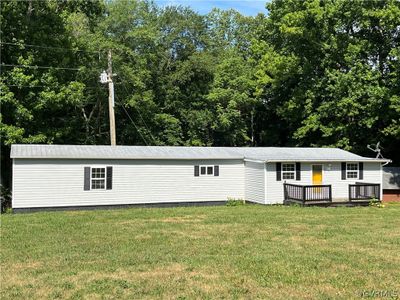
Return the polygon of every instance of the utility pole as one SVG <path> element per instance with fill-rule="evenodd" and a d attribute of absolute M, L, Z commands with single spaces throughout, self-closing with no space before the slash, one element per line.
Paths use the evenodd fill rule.
<path fill-rule="evenodd" d="M 114 103 L 114 85 L 112 79 L 113 75 L 112 70 L 112 54 L 110 49 L 108 52 L 108 65 L 107 74 L 104 70 L 100 77 L 101 84 L 102 83 L 108 83 L 109 91 L 109 113 L 110 133 L 111 145 L 114 146 L 116 145 L 116 137 L 115 124 Z"/>

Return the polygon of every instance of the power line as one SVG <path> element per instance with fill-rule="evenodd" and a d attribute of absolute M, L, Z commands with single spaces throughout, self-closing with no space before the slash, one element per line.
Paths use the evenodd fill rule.
<path fill-rule="evenodd" d="M 23 65 L 5 64 L 1 64 L 0 66 L 3 67 L 19 67 L 39 69 L 47 69 L 64 70 L 74 70 L 76 71 L 81 69 L 79 68 L 75 68 L 59 67 L 43 66 L 39 66 Z"/>
<path fill-rule="evenodd" d="M 154 143 L 157 145 L 157 143 L 154 137 L 151 132 L 151 131 L 147 125 L 147 124 L 142 116 L 141 112 L 139 110 L 136 106 L 132 106 L 135 108 L 139 115 L 141 119 L 149 133 Z M 129 92 L 125 84 L 127 82 L 121 78 L 121 79 L 120 83 L 121 82 L 124 88 L 127 93 L 128 95 L 129 93 Z"/>
<path fill-rule="evenodd" d="M 144 142 L 145 142 L 146 146 L 148 146 L 148 142 L 147 141 L 144 137 L 135 123 L 131 117 L 128 112 L 125 108 L 124 105 L 120 104 L 119 105 L 121 106 L 135 128 L 141 137 Z M 117 98 L 116 96 L 115 98 Z"/>
<path fill-rule="evenodd" d="M 31 44 L 18 43 L 4 42 L 0 42 L 0 44 L 14 46 L 22 46 L 27 47 L 44 49 L 59 50 L 65 50 L 75 52 L 79 52 L 94 53 L 100 55 L 101 51 L 102 50 L 96 51 L 92 51 L 80 49 L 67 48 L 61 47 L 44 46 Z"/>
<path fill-rule="evenodd" d="M 139 133 L 146 145 L 147 147 L 148 145 L 148 143 L 140 131 L 137 126 L 134 122 L 132 118 L 131 118 L 129 114 L 123 105 L 119 105 L 122 106 L 123 109 L 132 123 L 136 129 L 138 133 Z"/>
<path fill-rule="evenodd" d="M 36 85 L 32 86 L 26 85 L 14 85 L 0 84 L 0 86 L 3 85 L 3 86 L 12 87 L 16 87 L 33 88 L 45 88 L 50 87 L 52 86 Z M 83 87 L 86 89 L 105 89 L 105 87 L 104 87 L 98 86 L 100 87 Z"/>

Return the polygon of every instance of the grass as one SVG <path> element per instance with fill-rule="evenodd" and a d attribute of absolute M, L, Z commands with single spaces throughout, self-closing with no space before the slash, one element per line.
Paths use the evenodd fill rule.
<path fill-rule="evenodd" d="M 390 205 L 383 208 L 366 207 L 362 208 L 310 208 L 275 206 L 246 205 L 229 207 L 199 207 L 34 213 L 30 214 L 5 215 L 1 216 L 1 299 L 139 299 L 168 298 L 172 299 L 213 298 L 330 299 L 358 299 L 364 290 L 388 290 L 400 293 L 400 205 Z"/>

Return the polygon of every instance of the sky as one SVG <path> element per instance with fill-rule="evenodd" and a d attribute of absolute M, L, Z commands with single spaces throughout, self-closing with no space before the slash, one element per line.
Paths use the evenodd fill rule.
<path fill-rule="evenodd" d="M 254 16 L 261 12 L 266 14 L 267 10 L 265 9 L 265 5 L 268 0 L 154 0 L 160 6 L 176 5 L 189 6 L 195 11 L 201 14 L 206 14 L 211 11 L 214 7 L 226 10 L 229 9 L 235 9 L 244 15 L 250 16 Z"/>

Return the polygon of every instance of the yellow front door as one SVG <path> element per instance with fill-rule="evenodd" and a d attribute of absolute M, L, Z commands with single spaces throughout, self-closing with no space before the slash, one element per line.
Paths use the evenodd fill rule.
<path fill-rule="evenodd" d="M 322 185 L 322 165 L 312 165 L 312 181 L 313 185 Z"/>

